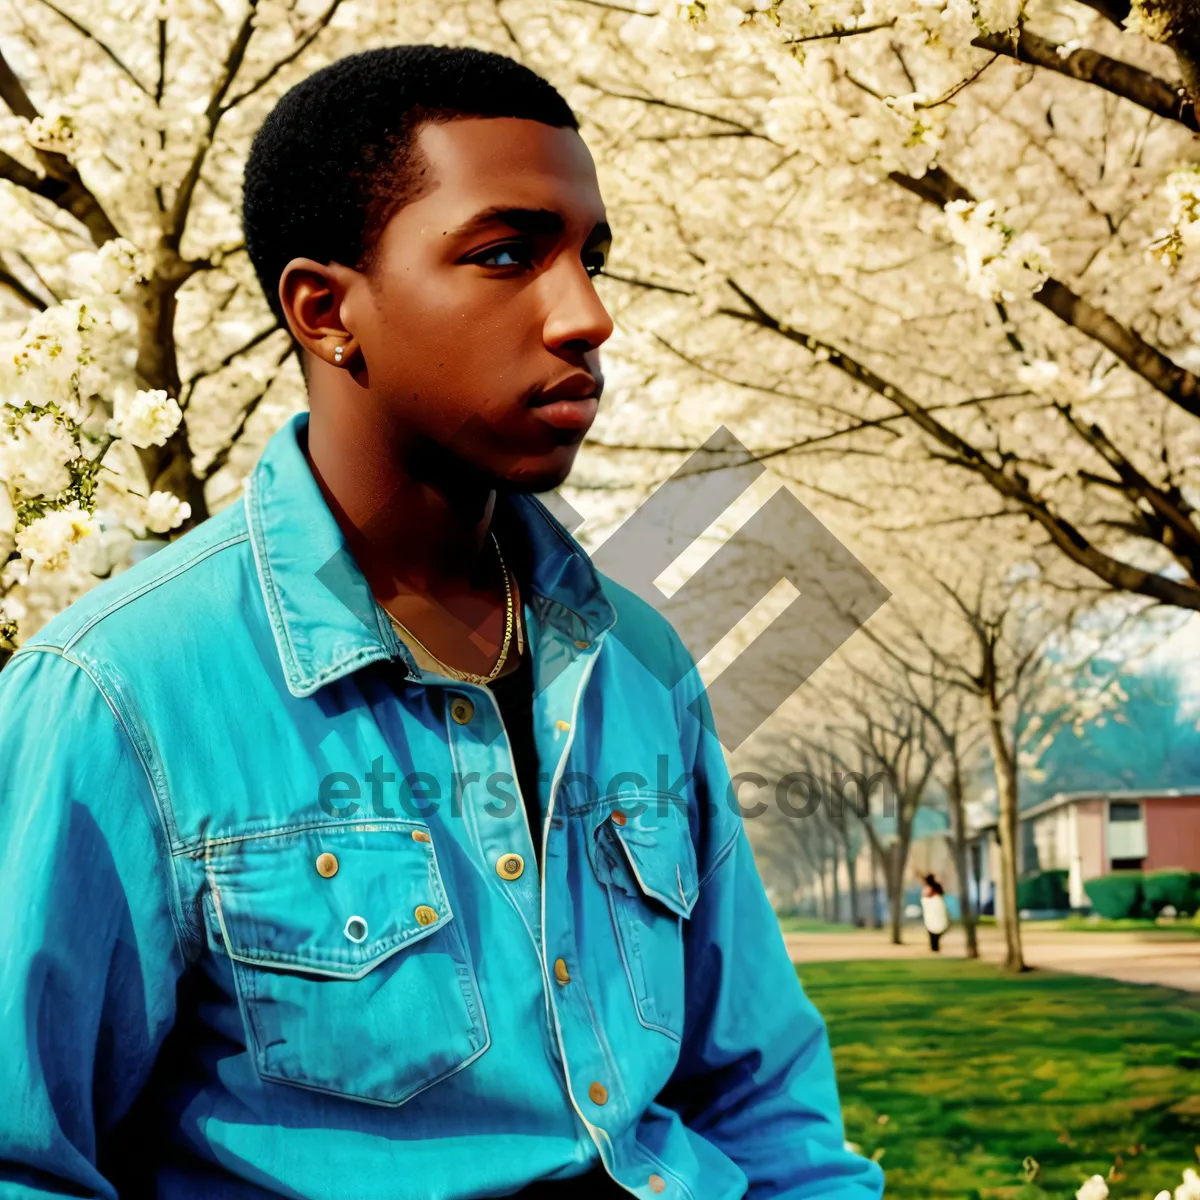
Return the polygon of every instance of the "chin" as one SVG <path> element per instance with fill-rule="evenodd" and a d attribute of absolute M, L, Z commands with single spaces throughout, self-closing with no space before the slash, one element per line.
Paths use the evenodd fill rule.
<path fill-rule="evenodd" d="M 566 481 L 573 467 L 578 445 L 560 447 L 555 454 L 528 459 L 495 472 L 508 490 L 519 493 L 541 493 L 553 490 Z"/>

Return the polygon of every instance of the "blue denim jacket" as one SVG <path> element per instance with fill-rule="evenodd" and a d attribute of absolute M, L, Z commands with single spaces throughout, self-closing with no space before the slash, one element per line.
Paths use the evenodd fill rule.
<path fill-rule="evenodd" d="M 0 676 L 0 907 L 6 913 L 0 971 L 0 1195 L 116 1195 L 115 1175 L 135 1162 L 144 1188 L 170 1200 L 283 1196 L 366 1200 L 502 1196 L 542 1177 L 569 1178 L 600 1164 L 633 1196 L 733 1200 L 742 1197 L 880 1197 L 880 1167 L 846 1150 L 826 1028 L 800 987 L 755 867 L 695 665 L 671 627 L 648 605 L 595 570 L 583 550 L 534 497 L 512 500 L 536 559 L 524 609 L 533 661 L 542 830 L 532 830 L 519 798 L 502 718 L 489 690 L 422 671 L 396 637 L 353 559 L 302 455 L 308 415 L 299 413 L 271 438 L 240 499 L 187 535 L 93 589 L 24 644 Z M 140 1123 L 120 1163 L 106 1147 L 135 1119 Z"/>

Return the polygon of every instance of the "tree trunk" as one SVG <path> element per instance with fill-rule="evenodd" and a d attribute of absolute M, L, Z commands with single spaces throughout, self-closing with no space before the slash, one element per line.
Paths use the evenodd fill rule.
<path fill-rule="evenodd" d="M 970 895 L 970 874 L 967 855 L 963 787 L 956 747 L 951 752 L 954 756 L 948 790 L 948 796 L 952 820 L 952 851 L 959 882 L 959 892 L 961 919 L 965 934 L 968 958 L 979 958 L 975 918 Z"/>
<path fill-rule="evenodd" d="M 831 888 L 833 921 L 838 924 L 841 920 L 840 895 L 840 884 L 838 872 L 839 861 L 836 848 L 830 859 Z"/>
<path fill-rule="evenodd" d="M 1200 0 L 1160 0 L 1160 6 L 1170 13 L 1172 19 L 1167 43 L 1175 53 L 1177 62 L 1187 95 L 1194 105 L 1200 106 Z M 1154 5 L 1146 6 L 1153 9 Z"/>
<path fill-rule="evenodd" d="M 815 873 L 819 891 L 820 903 L 820 915 L 822 920 L 828 921 L 828 902 L 823 863 L 820 868 Z"/>
<path fill-rule="evenodd" d="M 140 294 L 137 310 L 138 326 L 138 358 L 135 368 L 142 388 L 165 390 L 171 398 L 180 399 L 182 386 L 178 366 L 175 325 L 179 288 L 187 277 L 178 254 L 163 243 L 155 247 L 153 275 Z M 209 515 L 203 482 L 193 473 L 193 451 L 191 450 L 186 417 L 164 445 L 139 449 L 138 455 L 150 489 L 167 491 L 191 505 L 190 516 L 172 536 L 177 538 L 206 519 Z"/>
<path fill-rule="evenodd" d="M 845 862 L 847 866 L 850 915 L 850 922 L 852 926 L 857 926 L 859 922 L 859 908 L 857 884 L 855 874 L 857 858 L 857 853 L 851 854 L 850 841 L 848 836 L 845 842 Z"/>
<path fill-rule="evenodd" d="M 1005 737 L 1002 716 L 993 694 L 984 694 L 997 787 L 999 814 L 998 825 L 1001 861 L 996 910 L 997 921 L 1002 924 L 1006 947 L 1005 968 L 1018 973 L 1027 969 L 1023 957 L 1016 893 L 1017 885 L 1018 788 L 1014 759 Z"/>
<path fill-rule="evenodd" d="M 875 929 L 882 929 L 882 922 L 880 907 L 880 882 L 879 877 L 880 857 L 878 849 L 873 840 L 870 840 L 870 847 L 871 889 L 870 910 L 870 928 Z"/>
<path fill-rule="evenodd" d="M 902 933 L 904 879 L 903 873 L 904 867 L 903 859 L 908 856 L 902 852 L 901 845 L 897 842 L 890 847 L 885 862 L 887 877 L 891 939 L 892 943 L 896 945 L 903 944 Z"/>

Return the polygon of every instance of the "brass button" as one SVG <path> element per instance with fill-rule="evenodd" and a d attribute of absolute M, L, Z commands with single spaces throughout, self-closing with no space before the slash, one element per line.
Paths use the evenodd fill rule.
<path fill-rule="evenodd" d="M 524 862 L 520 855 L 512 853 L 506 853 L 497 860 L 495 865 L 497 873 L 506 880 L 514 880 L 520 877 L 523 872 Z"/>
<path fill-rule="evenodd" d="M 329 852 L 323 852 L 315 859 L 315 865 L 318 872 L 322 877 L 327 878 L 331 877 L 336 874 L 339 868 L 339 864 L 335 855 Z"/>
<path fill-rule="evenodd" d="M 611 815 L 611 819 L 613 823 L 619 826 L 625 826 L 627 818 L 625 814 L 619 810 L 614 810 Z"/>
<path fill-rule="evenodd" d="M 648 1177 L 648 1184 L 651 1190 L 657 1193 L 663 1192 L 666 1186 L 665 1180 L 659 1174 L 653 1173 Z"/>
<path fill-rule="evenodd" d="M 575 647 L 579 649 L 586 649 L 590 646 L 590 642 L 586 640 L 576 640 L 574 643 Z"/>
<path fill-rule="evenodd" d="M 439 918 L 438 913 L 431 907 L 424 905 L 419 905 L 415 910 L 414 914 L 418 924 L 423 926 L 435 923 Z"/>
<path fill-rule="evenodd" d="M 600 1082 L 594 1082 L 589 1086 L 588 1093 L 590 1098 L 596 1105 L 602 1105 L 606 1103 L 608 1096 L 607 1090 Z"/>
<path fill-rule="evenodd" d="M 412 832 L 412 840 L 419 842 L 430 842 L 431 840 L 430 835 L 425 830 L 415 829 Z"/>
<path fill-rule="evenodd" d="M 566 731 L 570 729 L 570 723 L 564 720 L 560 719 L 556 721 L 556 727 L 560 730 Z"/>
<path fill-rule="evenodd" d="M 561 984 L 567 984 L 570 980 L 570 976 L 565 961 L 560 957 L 555 960 L 553 969 L 556 980 Z"/>
<path fill-rule="evenodd" d="M 451 714 L 454 720 L 461 725 L 465 725 L 472 719 L 474 708 L 472 702 L 464 697 L 458 696 L 451 703 Z"/>

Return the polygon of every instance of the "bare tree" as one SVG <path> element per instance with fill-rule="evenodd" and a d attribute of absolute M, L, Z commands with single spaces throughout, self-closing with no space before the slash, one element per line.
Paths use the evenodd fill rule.
<path fill-rule="evenodd" d="M 840 693 L 845 720 L 827 722 L 816 737 L 803 739 L 841 772 L 837 790 L 842 791 L 847 782 L 855 781 L 857 794 L 853 803 L 843 801 L 856 818 L 884 872 L 889 908 L 892 943 L 902 943 L 903 898 L 907 865 L 916 815 L 924 799 L 940 751 L 930 743 L 926 718 L 909 703 L 893 697 L 867 694 L 866 689 L 859 688 Z M 886 785 L 876 812 L 874 781 L 882 778 Z M 894 821 L 895 836 L 886 835 L 879 820 Z"/>
<path fill-rule="evenodd" d="M 864 632 L 883 652 L 892 668 L 890 672 L 870 672 L 855 666 L 855 672 L 876 688 L 914 706 L 941 742 L 942 750 L 935 773 L 945 792 L 951 823 L 950 842 L 956 870 L 961 917 L 967 946 L 967 957 L 979 957 L 975 912 L 972 901 L 966 839 L 967 830 L 965 810 L 965 765 L 986 732 L 979 722 L 978 709 L 963 692 L 941 676 L 931 655 L 919 664 L 916 654 L 909 657 L 900 652 L 892 653 L 888 641 L 873 629 L 866 628 Z"/>

